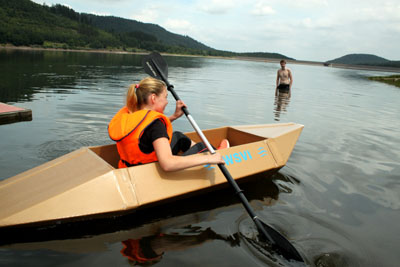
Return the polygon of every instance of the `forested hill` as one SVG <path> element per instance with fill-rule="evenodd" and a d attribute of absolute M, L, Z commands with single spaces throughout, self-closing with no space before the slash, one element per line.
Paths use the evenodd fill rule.
<path fill-rule="evenodd" d="M 52 6 L 40 5 L 28 0 L 0 0 L 0 43 L 10 43 L 18 46 L 25 45 L 35 45 L 49 47 L 56 47 L 78 49 L 82 48 L 91 49 L 121 49 L 133 51 L 155 50 L 163 52 L 205 54 L 215 50 L 196 41 L 189 37 L 183 36 L 169 32 L 157 25 L 141 23 L 136 21 L 122 19 L 114 17 L 105 17 L 79 13 L 65 6 L 59 5 Z M 116 25 L 112 28 L 100 27 L 96 25 Z M 128 23 L 131 28 L 121 26 Z M 123 30 L 119 30 L 120 26 Z"/>
<path fill-rule="evenodd" d="M 218 56 L 250 56 L 268 58 L 291 58 L 275 53 L 238 53 L 213 49 L 189 37 L 169 32 L 158 25 L 146 23 L 110 16 L 100 16 L 76 12 L 68 7 L 59 4 L 51 6 L 37 4 L 28 0 L 0 0 L 0 44 L 11 44 L 17 46 L 32 46 L 50 48 L 81 49 L 97 49 L 120 50 L 133 52 L 148 51 L 154 51 L 170 53 Z"/>
<path fill-rule="evenodd" d="M 89 14 L 85 14 L 90 20 L 92 25 L 106 31 L 111 32 L 118 34 L 137 33 L 135 34 L 144 33 L 153 36 L 162 43 L 167 45 L 176 46 L 180 46 L 198 49 L 207 50 L 215 50 L 195 40 L 190 37 L 172 33 L 168 31 L 156 24 L 144 23 L 133 20 L 126 19 L 112 16 L 100 16 Z"/>
<path fill-rule="evenodd" d="M 64 48 L 77 48 L 81 47 L 94 48 L 103 48 L 109 46 L 116 46 L 121 43 L 113 36 L 109 33 L 100 30 L 90 25 L 90 22 L 85 20 L 85 16 L 83 16 L 66 7 L 53 7 L 43 6 L 27 0 L 16 0 L 12 1 L 4 0 L 0 0 L 0 43 L 5 44 L 10 43 L 17 46 L 29 45 L 46 46 L 61 46 Z"/>
<path fill-rule="evenodd" d="M 349 54 L 342 57 L 334 59 L 326 62 L 331 63 L 342 64 L 363 65 L 381 66 L 390 67 L 400 67 L 400 61 L 391 61 L 381 57 L 375 55 L 367 54 Z"/>

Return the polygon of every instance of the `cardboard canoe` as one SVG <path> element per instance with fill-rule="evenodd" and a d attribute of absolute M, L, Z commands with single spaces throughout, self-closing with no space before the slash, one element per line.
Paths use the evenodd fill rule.
<path fill-rule="evenodd" d="M 157 162 L 123 169 L 116 169 L 119 158 L 115 144 L 93 147 L 84 147 L 20 174 L 0 182 L 0 227 L 50 224 L 59 221 L 67 221 L 100 216 L 108 216 L 129 211 L 182 196 L 187 196 L 193 193 L 214 188 L 227 183 L 225 178 L 217 166 L 211 165 L 199 166 L 176 172 L 164 172 Z M 231 147 L 219 151 L 224 158 L 227 168 L 234 179 L 241 179 L 254 174 L 271 170 L 277 170 L 285 165 L 303 129 L 303 125 L 292 123 L 274 124 L 227 127 L 205 130 L 204 134 L 213 146 L 217 147 L 220 141 L 225 138 L 229 140 Z M 186 134 L 196 142 L 201 142 L 196 132 Z"/>

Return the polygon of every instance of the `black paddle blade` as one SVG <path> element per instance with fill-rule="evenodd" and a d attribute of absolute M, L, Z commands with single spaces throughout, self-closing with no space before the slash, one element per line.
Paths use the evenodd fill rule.
<path fill-rule="evenodd" d="M 274 242 L 274 244 L 271 244 L 271 249 L 278 254 L 282 255 L 285 259 L 290 260 L 292 260 L 300 262 L 304 262 L 303 258 L 301 256 L 294 246 L 283 236 L 277 231 L 271 227 L 261 221 L 260 221 L 266 231 Z M 260 241 L 263 241 L 268 242 L 268 238 L 267 238 L 260 232 Z"/>
<path fill-rule="evenodd" d="M 142 60 L 142 64 L 144 68 L 146 73 L 153 77 L 164 81 L 165 83 L 168 76 L 168 66 L 166 62 L 160 54 L 156 52 L 151 53 L 151 54 L 144 56 Z"/>

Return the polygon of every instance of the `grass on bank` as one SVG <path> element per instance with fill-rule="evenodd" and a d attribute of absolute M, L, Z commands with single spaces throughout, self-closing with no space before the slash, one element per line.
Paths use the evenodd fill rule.
<path fill-rule="evenodd" d="M 393 75 L 389 76 L 384 76 L 368 77 L 368 79 L 376 81 L 382 82 L 393 85 L 399 87 L 400 87 L 400 75 Z"/>

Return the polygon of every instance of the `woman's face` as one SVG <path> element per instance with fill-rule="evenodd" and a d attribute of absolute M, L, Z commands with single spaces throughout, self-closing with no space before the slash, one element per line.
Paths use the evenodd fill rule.
<path fill-rule="evenodd" d="M 168 94 L 166 87 L 164 87 L 164 89 L 160 95 L 155 95 L 154 101 L 154 105 L 153 107 L 155 111 L 162 113 L 164 113 L 164 110 L 168 103 L 168 98 L 167 100 Z"/>

